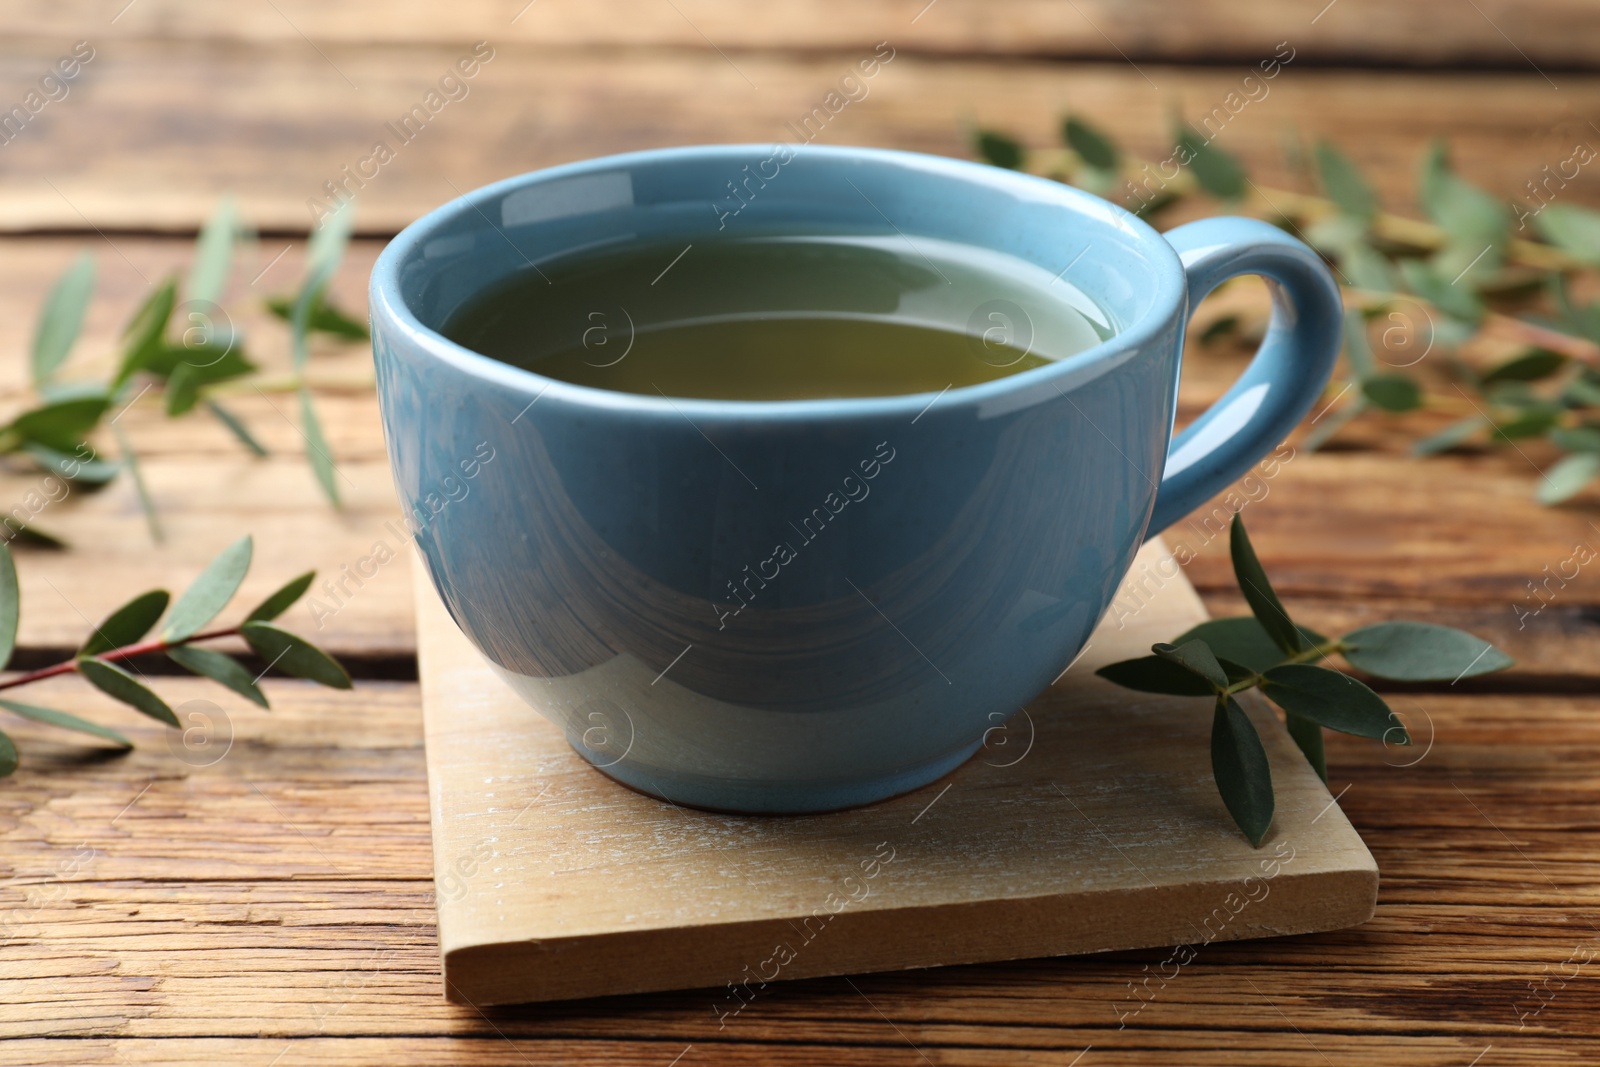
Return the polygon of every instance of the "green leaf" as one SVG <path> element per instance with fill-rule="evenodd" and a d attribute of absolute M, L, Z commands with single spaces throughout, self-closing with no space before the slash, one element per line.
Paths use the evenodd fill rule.
<path fill-rule="evenodd" d="M 1497 440 L 1510 442 L 1519 439 L 1543 435 L 1557 425 L 1560 416 L 1556 411 L 1534 410 L 1520 415 L 1513 419 L 1497 424 L 1494 429 L 1494 436 Z"/>
<path fill-rule="evenodd" d="M 1240 515 L 1236 513 L 1232 521 L 1230 533 L 1230 545 L 1233 567 L 1238 584 L 1256 619 L 1278 647 L 1287 653 L 1295 653 L 1305 647 L 1300 633 L 1279 600 L 1257 558 Z"/>
<path fill-rule="evenodd" d="M 1369 221 L 1378 211 L 1377 197 L 1354 163 L 1327 140 L 1320 140 L 1314 148 L 1314 158 L 1321 185 L 1328 198 L 1334 202 L 1342 213 L 1365 222 Z"/>
<path fill-rule="evenodd" d="M 1358 239 L 1347 243 L 1339 251 L 1339 265 L 1354 288 L 1374 292 L 1389 293 L 1400 290 L 1399 279 L 1389 258 L 1366 241 Z"/>
<path fill-rule="evenodd" d="M 1302 446 L 1307 453 L 1316 452 L 1346 425 L 1369 410 L 1371 406 L 1362 394 L 1358 393 L 1352 400 L 1342 405 L 1330 415 L 1325 416 L 1302 440 Z"/>
<path fill-rule="evenodd" d="M 176 302 L 176 278 L 169 278 L 146 300 L 124 331 L 124 355 L 110 386 L 110 393 L 116 394 L 132 375 L 145 367 L 163 347 L 163 339 Z"/>
<path fill-rule="evenodd" d="M 23 450 L 44 468 L 59 477 L 69 481 L 91 487 L 101 486 L 114 479 L 121 470 L 119 463 L 94 458 L 84 459 L 75 454 L 69 454 L 31 441 L 23 446 Z"/>
<path fill-rule="evenodd" d="M 240 227 L 236 203 L 231 196 L 224 196 L 205 224 L 197 240 L 195 252 L 184 292 L 188 300 L 215 304 L 219 302 L 225 289 L 230 270 L 234 244 Z"/>
<path fill-rule="evenodd" d="M 337 509 L 342 505 L 337 483 L 337 472 L 328 446 L 315 412 L 310 391 L 302 385 L 299 391 L 302 427 L 308 445 L 307 456 L 318 482 L 325 494 Z"/>
<path fill-rule="evenodd" d="M 1427 215 L 1450 235 L 1450 239 L 1477 250 L 1487 245 L 1496 249 L 1503 247 L 1508 237 L 1510 211 L 1501 200 L 1462 179 L 1451 169 L 1446 146 L 1442 140 L 1435 140 L 1423 161 L 1419 185 L 1420 200 Z"/>
<path fill-rule="evenodd" d="M 1565 456 L 1545 471 L 1536 492 L 1537 502 L 1549 506 L 1566 501 L 1581 491 L 1600 474 L 1600 454 L 1582 452 Z"/>
<path fill-rule="evenodd" d="M 1450 280 L 1441 276 L 1432 264 L 1419 259 L 1403 259 L 1398 262 L 1401 276 L 1409 290 L 1447 314 L 1470 323 L 1477 323 L 1482 317 L 1485 307 L 1470 287 L 1451 284 Z"/>
<path fill-rule="evenodd" d="M 0 669 L 5 669 L 14 653 L 20 613 L 20 591 L 14 559 L 7 544 L 0 543 Z"/>
<path fill-rule="evenodd" d="M 1237 333 L 1241 322 L 1240 317 L 1235 314 L 1228 314 L 1219 317 L 1206 327 L 1199 335 L 1199 340 L 1202 345 L 1210 345 L 1221 339 Z"/>
<path fill-rule="evenodd" d="M 129 439 L 121 427 L 113 421 L 111 428 L 119 447 L 121 458 L 121 466 L 126 468 L 134 484 L 140 505 L 153 541 L 159 543 L 165 539 L 154 500 L 144 479 L 141 465 Z"/>
<path fill-rule="evenodd" d="M 71 547 L 67 541 L 46 531 L 33 522 L 13 531 L 10 539 L 38 548 L 50 550 L 65 550 Z"/>
<path fill-rule="evenodd" d="M 118 732 L 85 719 L 67 713 L 36 705 L 0 699 L 0 706 L 22 717 L 67 729 L 90 734 L 112 742 L 125 749 L 132 749 L 133 743 Z"/>
<path fill-rule="evenodd" d="M 158 696 L 125 670 L 115 664 L 89 656 L 82 656 L 77 661 L 77 669 L 91 684 L 116 700 L 128 704 L 145 715 L 176 728 L 180 723 L 170 707 Z"/>
<path fill-rule="evenodd" d="M 162 631 L 162 639 L 170 642 L 181 641 L 196 633 L 219 613 L 235 595 L 251 564 L 253 541 L 250 535 L 245 535 L 224 549 L 191 584 L 177 601 Z"/>
<path fill-rule="evenodd" d="M 1569 361 L 1567 356 L 1550 350 L 1534 348 L 1497 365 L 1481 375 L 1480 382 L 1485 385 L 1509 381 L 1534 381 L 1546 379 L 1561 370 Z"/>
<path fill-rule="evenodd" d="M 1096 674 L 1122 687 L 1142 692 L 1183 696 L 1213 696 L 1216 690 L 1210 683 L 1182 666 L 1158 656 L 1148 656 L 1118 662 L 1100 668 Z"/>
<path fill-rule="evenodd" d="M 1225 689 L 1229 684 L 1229 679 L 1210 648 L 1203 641 L 1196 639 L 1185 643 L 1181 646 L 1157 643 L 1152 649 L 1156 656 L 1181 668 L 1208 682 L 1215 690 Z"/>
<path fill-rule="evenodd" d="M 13 773 L 17 768 L 19 760 L 17 751 L 13 742 L 9 736 L 0 731 L 0 777 L 6 777 Z"/>
<path fill-rule="evenodd" d="M 288 582 L 264 600 L 246 616 L 246 622 L 271 620 L 279 616 L 301 597 L 310 586 L 316 574 L 315 570 L 306 572 Z"/>
<path fill-rule="evenodd" d="M 1411 448 L 1413 454 L 1419 456 L 1433 455 L 1447 451 L 1464 443 L 1492 425 L 1488 420 L 1479 415 L 1474 415 L 1451 425 L 1433 434 L 1414 442 Z"/>
<path fill-rule="evenodd" d="M 1343 657 L 1358 669 L 1374 676 L 1397 681 L 1454 681 L 1502 670 L 1512 666 L 1514 661 L 1488 642 L 1467 632 L 1436 624 L 1406 621 L 1395 621 L 1364 627 L 1341 637 Z"/>
<path fill-rule="evenodd" d="M 1387 373 L 1369 377 L 1361 382 L 1362 393 L 1374 406 L 1393 413 L 1402 413 L 1418 409 L 1422 403 L 1422 391 L 1415 381 L 1403 374 Z"/>
<path fill-rule="evenodd" d="M 1174 639 L 1174 645 L 1202 639 L 1222 662 L 1232 661 L 1257 674 L 1283 661 L 1287 655 L 1253 616 L 1207 620 Z M 1304 626 L 1298 628 L 1303 641 L 1310 645 L 1322 646 L 1328 643 L 1327 637 Z"/>
<path fill-rule="evenodd" d="M 1189 157 L 1188 165 L 1201 188 L 1212 195 L 1225 200 L 1237 199 L 1243 195 L 1247 182 L 1246 171 L 1236 158 L 1213 144 L 1191 126 L 1181 122 L 1175 136 L 1175 148 L 1181 166 L 1185 155 Z"/>
<path fill-rule="evenodd" d="M 1586 425 L 1578 427 L 1558 427 L 1550 430 L 1549 437 L 1553 444 L 1565 451 L 1578 452 L 1591 452 L 1600 453 L 1600 427 Z"/>
<path fill-rule="evenodd" d="M 1291 737 L 1321 779 L 1326 783 L 1326 761 L 1323 730 L 1320 724 L 1292 713 L 1286 713 L 1285 719 L 1287 729 Z"/>
<path fill-rule="evenodd" d="M 1025 151 L 1020 142 L 1005 134 L 991 130 L 980 129 L 973 133 L 973 150 L 981 161 L 1006 169 L 1017 170 L 1021 169 L 1025 161 Z"/>
<path fill-rule="evenodd" d="M 79 656 L 95 656 L 103 652 L 133 644 L 146 635 L 156 623 L 166 609 L 170 598 L 166 591 L 157 589 L 139 595 L 117 609 L 97 626 L 95 630 L 79 650 Z"/>
<path fill-rule="evenodd" d="M 1255 846 L 1259 846 L 1270 828 L 1274 811 L 1274 800 L 1270 766 L 1258 734 L 1253 724 L 1234 698 L 1219 696 L 1215 708 L 1211 739 L 1212 768 L 1216 785 L 1225 805 L 1238 826 Z"/>
<path fill-rule="evenodd" d="M 296 635 L 267 622 L 254 621 L 243 624 L 241 631 L 245 639 L 256 652 L 268 661 L 269 668 L 276 667 L 296 677 L 305 678 L 333 688 L 351 688 L 351 680 L 342 666 L 325 652 Z"/>
<path fill-rule="evenodd" d="M 1266 671 L 1261 689 L 1266 696 L 1288 712 L 1340 732 L 1380 740 L 1396 729 L 1406 738 L 1403 726 L 1379 695 L 1357 679 L 1328 668 L 1306 664 L 1282 664 Z"/>
<path fill-rule="evenodd" d="M 186 364 L 205 384 L 239 377 L 254 372 L 258 367 L 245 356 L 239 335 L 230 334 L 225 337 L 191 344 L 173 344 L 164 342 L 157 347 L 142 368 L 159 377 L 168 378 Z"/>
<path fill-rule="evenodd" d="M 1579 259 L 1591 264 L 1600 265 L 1600 212 L 1574 204 L 1550 204 L 1544 206 L 1534 217 L 1535 228 L 1546 240 Z"/>
<path fill-rule="evenodd" d="M 1358 308 L 1350 308 L 1344 314 L 1342 335 L 1345 355 L 1353 376 L 1360 382 L 1376 374 L 1375 363 L 1366 331 L 1366 319 Z"/>
<path fill-rule="evenodd" d="M 255 679 L 247 669 L 231 656 L 209 649 L 184 645 L 165 650 L 168 657 L 189 671 L 216 681 L 264 708 L 269 707 L 267 699 L 256 684 Z"/>
<path fill-rule="evenodd" d="M 214 399 L 206 399 L 205 404 L 206 408 L 215 417 L 253 454 L 259 458 L 267 456 L 268 451 L 251 433 L 243 421 Z"/>
<path fill-rule="evenodd" d="M 325 333 L 354 341 L 367 340 L 370 334 L 365 324 L 348 316 L 328 302 L 324 293 L 313 305 L 308 322 L 308 331 Z M 286 321 L 293 322 L 294 302 L 288 299 L 279 297 L 268 299 L 267 305 L 272 314 Z"/>
<path fill-rule="evenodd" d="M 86 309 L 93 292 L 95 277 L 94 261 L 88 252 L 82 252 L 57 281 L 46 298 L 37 324 L 32 347 L 32 376 L 36 384 L 48 381 L 68 356 L 79 334 Z"/>
<path fill-rule="evenodd" d="M 1107 135 L 1075 116 L 1068 116 L 1063 123 L 1062 132 L 1063 140 L 1088 166 L 1105 171 L 1115 171 L 1119 165 L 1119 153 L 1114 143 Z"/>
<path fill-rule="evenodd" d="M 11 423 L 9 429 L 25 442 L 34 442 L 62 452 L 72 452 L 82 443 L 87 435 L 99 422 L 109 407 L 109 398 L 103 395 L 79 398 L 49 403 L 20 415 Z"/>

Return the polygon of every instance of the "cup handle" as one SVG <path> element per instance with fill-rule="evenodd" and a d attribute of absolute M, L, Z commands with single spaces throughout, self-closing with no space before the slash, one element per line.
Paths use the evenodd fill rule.
<path fill-rule="evenodd" d="M 1179 254 L 1186 274 L 1189 312 L 1221 282 L 1244 273 L 1264 276 L 1271 290 L 1273 307 L 1268 331 L 1253 361 L 1225 395 L 1172 440 L 1146 536 L 1155 535 L 1227 487 L 1286 437 L 1324 390 L 1341 344 L 1343 311 L 1339 289 L 1324 262 L 1311 248 L 1267 223 L 1249 218 L 1219 217 L 1188 223 L 1163 235 Z"/>

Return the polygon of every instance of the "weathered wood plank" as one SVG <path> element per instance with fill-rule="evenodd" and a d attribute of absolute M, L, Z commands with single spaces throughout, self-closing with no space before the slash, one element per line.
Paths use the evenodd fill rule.
<path fill-rule="evenodd" d="M 48 105 L 6 145 L 0 180 L 0 230 L 56 228 L 194 229 L 220 194 L 235 192 L 257 226 L 292 231 L 306 229 L 328 181 L 346 181 L 342 168 L 364 166 L 369 180 L 351 179 L 363 231 L 388 234 L 457 192 L 520 171 L 615 152 L 682 143 L 796 139 L 788 126 L 810 115 L 871 50 L 801 56 L 760 53 L 725 59 L 714 51 L 647 51 L 628 55 L 504 44 L 480 68 L 408 143 L 389 130 L 467 50 L 467 45 L 386 47 L 290 40 L 246 47 L 146 41 L 106 44 L 65 99 Z M 1248 162 L 1260 183 L 1281 186 L 1296 180 L 1282 157 L 1287 132 L 1333 137 L 1367 166 L 1388 203 L 1405 206 L 1425 142 L 1448 129 L 1463 169 L 1498 194 L 1510 196 L 1597 136 L 1586 118 L 1600 107 L 1600 77 L 1558 73 L 1556 89 L 1538 73 L 1462 76 L 1316 70 L 1290 62 L 1272 80 L 1244 84 L 1242 69 L 941 59 L 896 53 L 821 129 L 815 143 L 881 145 L 963 156 L 970 123 L 1008 127 L 1037 145 L 1055 144 L 1061 113 L 1070 107 L 1119 134 L 1130 149 L 1155 162 L 1170 155 L 1170 112 L 1175 104 Z M 57 43 L 18 41 L 0 59 L 0 100 L 19 98 L 56 57 Z M 1594 175 L 1582 172 L 1560 195 L 1600 203 Z M 391 162 L 373 163 L 379 140 L 394 153 Z"/>
<path fill-rule="evenodd" d="M 1337 6 L 1277 0 L 1242 5 L 1212 0 L 1177 5 L 1087 0 L 1067 6 L 1042 0 L 870 0 L 843 5 L 809 2 L 757 6 L 717 0 L 678 0 L 671 5 L 635 0 L 599 5 L 506 0 L 467 0 L 444 9 L 421 0 L 386 5 L 383 18 L 373 18 L 364 7 L 295 0 L 231 10 L 191 0 L 143 0 L 110 22 L 105 8 L 82 0 L 54 3 L 38 0 L 9 7 L 0 33 L 73 40 L 83 37 L 119 42 L 133 37 L 299 43 L 302 35 L 318 42 L 407 43 L 481 39 L 565 47 L 657 45 L 697 49 L 828 49 L 868 47 L 885 38 L 908 50 L 965 54 L 1015 54 L 1189 62 L 1252 61 L 1287 38 L 1316 61 L 1404 65 L 1593 66 L 1594 34 L 1584 23 L 1593 12 L 1579 0 L 1480 0 L 1476 14 L 1436 0 L 1399 6 L 1371 0 L 1343 0 Z"/>
<path fill-rule="evenodd" d="M 1163 951 L 878 975 L 774 986 L 720 1031 L 710 1008 L 714 989 L 480 1012 L 446 1003 L 439 990 L 418 687 L 370 682 L 348 695 L 272 680 L 273 713 L 247 709 L 200 680 L 157 679 L 174 704 L 210 699 L 228 715 L 234 744 L 221 761 L 201 747 L 169 751 L 161 730 L 70 679 L 42 685 L 35 697 L 129 729 L 141 747 L 121 758 L 93 760 L 70 738 L 31 724 L 5 725 L 23 743 L 24 768 L 0 787 L 4 999 L 0 1024 L 9 1063 L 200 1062 L 224 1053 L 244 1062 L 366 1062 L 381 1054 L 412 1061 L 666 1063 L 690 1044 L 701 1062 L 829 1062 L 1066 1063 L 1092 1043 L 1096 1062 L 1275 1063 L 1467 1063 L 1492 1043 L 1497 1063 L 1582 1063 L 1600 1047 L 1600 991 L 1580 950 L 1600 946 L 1592 921 L 1600 856 L 1590 816 L 1600 798 L 1600 704 L 1594 699 L 1424 696 L 1437 733 L 1414 767 L 1386 766 L 1418 755 L 1338 736 L 1330 744 L 1333 790 L 1374 851 L 1383 874 L 1378 915 L 1363 927 L 1335 934 L 1205 946 L 1176 976 L 1159 983 Z"/>

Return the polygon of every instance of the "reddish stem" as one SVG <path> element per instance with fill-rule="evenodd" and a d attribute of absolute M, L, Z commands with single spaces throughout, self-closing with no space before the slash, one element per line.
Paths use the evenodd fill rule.
<path fill-rule="evenodd" d="M 125 646 L 98 654 L 95 658 L 110 661 L 118 661 L 202 641 L 240 634 L 239 626 L 197 634 L 176 642 L 157 640 Z M 61 675 L 76 672 L 78 661 L 74 659 L 22 674 L 14 678 L 0 682 L 0 691 Z"/>

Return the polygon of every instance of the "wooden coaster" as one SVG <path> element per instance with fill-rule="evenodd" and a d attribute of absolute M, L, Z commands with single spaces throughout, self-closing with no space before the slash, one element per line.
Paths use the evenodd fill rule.
<path fill-rule="evenodd" d="M 1379 875 L 1366 847 L 1264 702 L 1248 705 L 1270 757 L 1277 796 L 1276 822 L 1263 846 L 1255 850 L 1234 827 L 1210 778 L 1208 701 L 1134 694 L 1093 677 L 1097 666 L 1144 653 L 1206 617 L 1185 578 L 1160 579 L 1165 549 L 1154 541 L 1143 549 L 1117 602 L 1076 663 L 1012 722 L 995 728 L 975 758 L 945 778 L 911 794 L 856 810 L 811 816 L 737 816 L 684 809 L 629 791 L 592 768 L 569 748 L 561 732 L 498 680 L 455 626 L 417 566 L 418 633 L 441 952 L 447 996 L 480 1005 L 707 986 L 711 1013 L 732 1018 L 770 982 L 803 977 L 1170 945 L 1180 966 L 1209 941 L 1322 931 L 1363 923 L 1374 910 Z"/>

